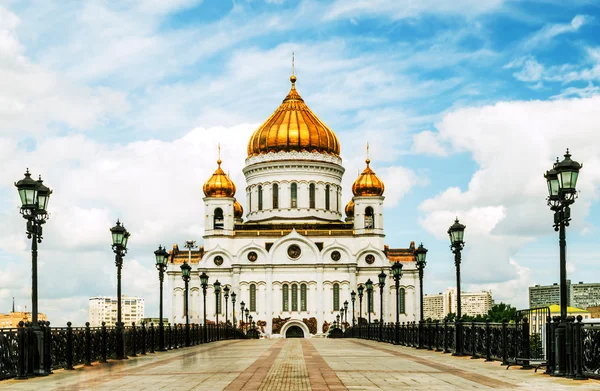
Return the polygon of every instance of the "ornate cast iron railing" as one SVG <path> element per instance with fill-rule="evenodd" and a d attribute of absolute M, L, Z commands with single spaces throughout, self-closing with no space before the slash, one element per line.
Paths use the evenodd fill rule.
<path fill-rule="evenodd" d="M 90 327 L 88 322 L 85 327 L 73 327 L 70 321 L 66 327 L 50 327 L 50 322 L 40 321 L 39 324 L 43 334 L 43 364 L 47 374 L 56 369 L 72 370 L 77 365 L 91 365 L 95 362 L 103 363 L 116 358 L 118 344 L 123 343 L 125 355 L 132 357 L 158 352 L 160 344 L 159 328 L 152 323 L 148 326 L 133 324 L 124 328 L 120 335 L 116 327 L 108 327 L 104 324 L 100 327 Z M 0 380 L 11 378 L 25 379 L 33 376 L 34 361 L 40 358 L 27 357 L 28 345 L 38 343 L 30 323 L 20 323 L 18 328 L 0 328 Z M 248 337 L 240 330 L 221 325 L 206 325 L 206 331 L 202 325 L 190 324 L 188 330 L 184 324 L 164 324 L 165 346 L 167 350 L 227 339 L 243 339 Z M 122 341 L 117 340 L 122 334 Z"/>

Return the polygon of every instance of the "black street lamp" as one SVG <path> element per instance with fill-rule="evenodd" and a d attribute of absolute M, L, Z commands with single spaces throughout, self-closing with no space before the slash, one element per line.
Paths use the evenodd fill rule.
<path fill-rule="evenodd" d="M 367 293 L 367 305 L 368 319 L 367 338 L 370 339 L 371 319 L 371 314 L 373 294 L 373 283 L 369 278 L 366 283 L 365 282 Z"/>
<path fill-rule="evenodd" d="M 340 316 L 340 314 L 337 314 L 336 316 L 337 324 L 336 322 L 337 326 L 337 327 L 341 329 Z"/>
<path fill-rule="evenodd" d="M 235 292 L 232 292 L 231 294 L 232 308 L 232 323 L 234 331 L 234 334 L 236 329 L 237 329 L 236 324 L 235 310 L 236 296 L 237 296 Z"/>
<path fill-rule="evenodd" d="M 247 333 L 248 330 L 248 324 L 249 314 L 249 310 L 246 306 L 245 313 L 246 320 L 245 325 L 245 329 Z"/>
<path fill-rule="evenodd" d="M 400 280 L 402 276 L 402 269 L 403 265 L 399 262 L 395 262 L 392 266 L 392 273 L 395 284 L 396 294 L 396 311 L 395 334 L 395 341 L 394 343 L 398 345 L 400 343 L 399 326 L 399 312 L 400 308 L 399 303 L 399 294 Z"/>
<path fill-rule="evenodd" d="M 47 210 L 49 199 L 53 191 L 44 185 L 40 175 L 39 181 L 33 180 L 27 168 L 24 178 L 15 183 L 22 203 L 20 211 L 23 217 L 27 221 L 26 228 L 27 238 L 32 240 L 31 244 L 32 260 L 32 328 L 34 335 L 35 343 L 30 344 L 28 350 L 29 374 L 44 376 L 48 374 L 44 367 L 44 359 L 43 348 L 44 344 L 43 333 L 38 323 L 38 307 L 37 268 L 38 244 L 42 242 L 43 236 L 42 226 L 49 217 Z"/>
<path fill-rule="evenodd" d="M 355 320 L 355 309 L 356 293 L 353 289 L 351 292 L 352 311 L 352 326 L 355 326 L 356 321 Z"/>
<path fill-rule="evenodd" d="M 344 320 L 344 309 L 342 306 L 339 311 L 339 315 L 341 318 L 340 328 L 342 328 L 342 327 Z"/>
<path fill-rule="evenodd" d="M 117 267 L 117 322 L 116 326 L 117 340 L 116 359 L 125 359 L 124 351 L 123 324 L 121 320 L 121 275 L 123 263 L 123 258 L 127 252 L 127 244 L 130 234 L 121 224 L 119 220 L 118 220 L 115 226 L 110 229 L 112 237 L 112 248 L 115 254 L 115 263 Z"/>
<path fill-rule="evenodd" d="M 383 269 L 379 275 L 378 274 L 378 279 L 380 291 L 380 312 L 379 333 L 379 339 L 382 340 L 383 336 L 383 315 L 384 311 L 383 300 L 383 294 L 385 285 L 385 281 L 387 276 L 384 272 Z"/>
<path fill-rule="evenodd" d="M 226 285 L 223 289 L 225 302 L 225 326 L 227 330 L 228 320 L 228 303 L 230 288 L 227 286 Z"/>
<path fill-rule="evenodd" d="M 190 329 L 189 322 L 188 301 L 189 283 L 191 276 L 191 267 L 188 263 L 184 262 L 181 266 L 182 278 L 185 284 L 184 299 L 184 310 L 186 321 L 186 346 L 190 346 Z"/>
<path fill-rule="evenodd" d="M 451 244 L 451 249 L 455 256 L 455 260 L 457 284 L 457 311 L 455 325 L 456 339 L 456 350 L 454 355 L 459 356 L 464 355 L 463 348 L 463 340 L 461 314 L 461 297 L 460 274 L 461 252 L 465 244 L 463 240 L 464 236 L 465 225 L 459 223 L 458 217 L 453 224 L 448 230 Z"/>
<path fill-rule="evenodd" d="M 245 305 L 244 301 L 243 300 L 240 304 L 241 310 L 240 312 L 242 317 L 242 323 L 241 327 L 243 333 L 245 329 L 244 313 Z"/>
<path fill-rule="evenodd" d="M 362 333 L 360 325 L 360 320 L 362 316 L 362 304 L 364 293 L 364 285 L 359 285 L 357 288 L 359 299 L 359 315 L 358 319 L 359 331 L 359 338 L 361 338 Z"/>
<path fill-rule="evenodd" d="M 556 366 L 554 376 L 566 376 L 566 362 L 565 341 L 567 310 L 568 302 L 567 304 L 566 245 L 566 228 L 570 223 L 570 205 L 574 203 L 577 196 L 576 186 L 579 172 L 583 165 L 571 159 L 568 148 L 563 160 L 559 162 L 558 158 L 552 169 L 546 172 L 545 176 L 547 183 L 549 195 L 547 199 L 549 207 L 554 213 L 554 229 L 559 232 L 560 270 L 560 299 L 561 321 L 556 330 Z"/>
<path fill-rule="evenodd" d="M 424 269 L 426 265 L 426 255 L 428 251 L 421 243 L 415 251 L 416 261 L 416 265 L 419 273 L 420 291 L 419 289 L 420 295 L 420 319 L 422 322 L 424 318 L 423 309 L 423 279 Z"/>
<path fill-rule="evenodd" d="M 215 304 L 216 322 L 215 322 L 218 328 L 218 318 L 220 310 L 219 305 L 219 300 L 221 292 L 221 285 L 220 283 L 217 279 L 213 285 L 214 286 L 215 300 Z"/>
<path fill-rule="evenodd" d="M 347 315 L 348 308 L 348 304 L 349 304 L 347 300 L 344 303 L 344 310 L 345 326 L 348 322 Z"/>
<path fill-rule="evenodd" d="M 159 351 L 165 351 L 165 338 L 164 334 L 163 313 L 163 291 L 164 273 L 167 269 L 168 255 L 169 255 L 167 251 L 159 245 L 158 250 L 154 252 L 156 260 L 156 267 L 159 272 L 160 291 L 159 300 Z"/>
<path fill-rule="evenodd" d="M 206 296 L 208 284 L 209 276 L 204 272 L 202 272 L 200 276 L 201 288 L 202 286 L 203 294 L 203 304 L 204 326 L 204 342 L 206 343 L 208 342 L 207 331 L 207 326 L 206 305 Z"/>

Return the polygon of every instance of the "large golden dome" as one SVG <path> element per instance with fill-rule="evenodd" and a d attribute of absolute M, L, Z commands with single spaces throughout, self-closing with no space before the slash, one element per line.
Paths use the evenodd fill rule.
<path fill-rule="evenodd" d="M 355 181 L 352 186 L 352 189 L 354 196 L 379 196 L 383 195 L 385 188 L 384 183 L 379 179 L 375 173 L 370 167 L 370 159 L 367 158 L 366 161 L 367 166 L 364 170 Z"/>
<path fill-rule="evenodd" d="M 340 145 L 336 136 L 308 107 L 295 88 L 296 77 L 292 75 L 290 79 L 292 83 L 291 90 L 276 111 L 253 133 L 248 144 L 248 157 L 270 152 L 283 152 L 298 151 L 318 152 L 340 156 Z"/>
<path fill-rule="evenodd" d="M 350 217 L 354 217 L 354 213 L 355 205 L 353 200 L 350 200 L 348 204 L 346 205 L 345 210 L 346 216 L 350 218 Z"/>
<path fill-rule="evenodd" d="M 243 208 L 241 204 L 240 204 L 238 200 L 235 200 L 233 207 L 234 211 L 234 218 L 240 218 L 240 220 L 243 216 Z"/>
<path fill-rule="evenodd" d="M 235 195 L 236 189 L 235 185 L 225 172 L 220 167 L 222 162 L 219 158 L 217 161 L 218 167 L 216 171 L 212 175 L 203 185 L 203 190 L 206 197 L 215 197 L 219 198 L 226 197 L 232 197 Z"/>

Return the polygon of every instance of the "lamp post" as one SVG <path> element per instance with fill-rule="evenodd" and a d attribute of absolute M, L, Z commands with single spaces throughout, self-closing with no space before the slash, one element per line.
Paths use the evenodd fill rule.
<path fill-rule="evenodd" d="M 112 248 L 115 254 L 115 263 L 117 267 L 117 322 L 116 326 L 117 340 L 116 353 L 117 359 L 125 359 L 124 350 L 123 328 L 123 324 L 121 320 L 121 314 L 122 310 L 121 301 L 121 275 L 123 263 L 123 258 L 127 252 L 127 244 L 130 234 L 121 224 L 119 220 L 118 220 L 115 226 L 110 229 L 112 237 Z"/>
<path fill-rule="evenodd" d="M 340 314 L 337 314 L 336 317 L 337 323 L 337 327 L 341 329 L 340 316 Z"/>
<path fill-rule="evenodd" d="M 164 327 L 163 320 L 163 291 L 164 273 L 167 269 L 168 255 L 169 255 L 167 251 L 159 245 L 158 250 L 154 252 L 156 260 L 156 267 L 159 272 L 160 291 L 159 298 L 159 351 L 165 351 Z"/>
<path fill-rule="evenodd" d="M 348 308 L 348 304 L 349 304 L 347 300 L 344 303 L 344 311 L 345 325 L 348 324 L 347 314 Z"/>
<path fill-rule="evenodd" d="M 396 294 L 396 311 L 395 334 L 395 341 L 394 343 L 398 345 L 400 343 L 399 328 L 399 312 L 400 308 L 399 303 L 399 294 L 400 280 L 402 276 L 402 269 L 403 265 L 399 262 L 395 262 L 392 266 L 392 273 L 395 284 Z"/>
<path fill-rule="evenodd" d="M 35 343 L 29 345 L 28 351 L 30 374 L 43 376 L 48 374 L 44 367 L 44 348 L 43 332 L 39 326 L 38 321 L 38 304 L 37 271 L 38 244 L 42 242 L 43 237 L 42 226 L 49 217 L 47 211 L 47 207 L 52 190 L 45 186 L 40 176 L 38 181 L 33 180 L 27 168 L 24 178 L 15 183 L 20 197 L 21 203 L 20 213 L 27 222 L 26 227 L 27 238 L 31 239 L 32 265 L 32 328 L 34 335 Z"/>
<path fill-rule="evenodd" d="M 359 338 L 361 338 L 362 334 L 360 322 L 360 320 L 362 317 L 362 304 L 364 293 L 364 285 L 359 285 L 357 288 L 359 299 L 359 315 L 358 319 L 359 331 Z"/>
<path fill-rule="evenodd" d="M 365 282 L 367 293 L 367 305 L 368 319 L 367 338 L 370 339 L 371 319 L 371 313 L 373 294 L 372 296 L 373 290 L 373 283 L 369 278 L 366 283 Z"/>
<path fill-rule="evenodd" d="M 231 294 L 232 308 L 232 323 L 234 331 L 234 337 L 235 335 L 235 330 L 237 329 L 236 324 L 235 310 L 236 296 L 237 296 L 235 292 L 232 292 Z"/>
<path fill-rule="evenodd" d="M 351 292 L 352 311 L 352 326 L 354 327 L 356 323 L 355 318 L 355 309 L 356 293 L 353 289 Z"/>
<path fill-rule="evenodd" d="M 416 261 L 417 270 L 418 268 L 420 287 L 420 319 L 422 322 L 424 318 L 423 309 L 423 279 L 424 269 L 426 265 L 426 255 L 428 251 L 421 243 L 415 251 Z"/>
<path fill-rule="evenodd" d="M 339 315 L 341 319 L 340 325 L 340 329 L 342 328 L 344 319 L 344 310 L 342 306 L 339 311 Z"/>
<path fill-rule="evenodd" d="M 213 285 L 214 286 L 215 300 L 215 307 L 216 321 L 215 321 L 217 332 L 218 340 L 220 336 L 220 329 L 218 319 L 220 310 L 219 301 L 221 293 L 221 285 L 220 283 L 217 279 Z"/>
<path fill-rule="evenodd" d="M 379 336 L 380 342 L 383 338 L 383 315 L 384 311 L 383 300 L 383 294 L 385 285 L 385 281 L 387 276 L 384 272 L 383 269 L 379 275 L 378 274 L 378 279 L 380 291 L 380 313 L 379 332 Z"/>
<path fill-rule="evenodd" d="M 186 346 L 190 346 L 190 330 L 189 321 L 188 300 L 189 284 L 191 273 L 191 266 L 187 263 L 184 262 L 181 266 L 182 278 L 185 284 L 184 297 L 184 310 L 186 321 L 186 331 L 185 340 Z"/>
<path fill-rule="evenodd" d="M 246 320 L 245 325 L 245 329 L 247 333 L 248 330 L 248 324 L 249 314 L 249 310 L 246 306 L 245 313 Z"/>
<path fill-rule="evenodd" d="M 455 325 L 456 339 L 456 350 L 454 355 L 459 356 L 464 355 L 463 348 L 463 340 L 461 314 L 461 297 L 460 274 L 461 252 L 465 244 L 463 240 L 464 236 L 465 225 L 459 223 L 458 217 L 453 224 L 448 230 L 451 244 L 451 249 L 455 256 L 456 275 L 457 283 L 457 311 Z"/>
<path fill-rule="evenodd" d="M 244 314 L 245 304 L 243 300 L 240 304 L 241 311 L 240 311 L 242 318 L 242 323 L 241 327 L 243 333 L 245 329 L 245 321 Z"/>
<path fill-rule="evenodd" d="M 556 348 L 556 366 L 553 376 L 566 376 L 566 356 L 565 347 L 567 308 L 567 302 L 566 247 L 566 228 L 570 223 L 570 205 L 574 203 L 577 196 L 576 186 L 579 172 L 583 165 L 571 159 L 568 148 L 563 160 L 559 162 L 558 158 L 552 169 L 546 172 L 545 176 L 547 183 L 549 195 L 547 199 L 549 208 L 554 212 L 554 229 L 559 232 L 560 276 L 560 299 L 561 321 L 557 328 L 555 334 Z"/>
<path fill-rule="evenodd" d="M 201 285 L 203 292 L 203 304 L 204 326 L 204 330 L 203 335 L 205 344 L 207 341 L 208 343 L 207 332 L 207 326 L 206 305 L 206 296 L 209 276 L 204 272 L 202 272 L 200 276 Z"/>
<path fill-rule="evenodd" d="M 227 286 L 226 285 L 223 289 L 225 302 L 225 327 L 227 331 L 228 321 L 228 303 L 230 288 Z"/>

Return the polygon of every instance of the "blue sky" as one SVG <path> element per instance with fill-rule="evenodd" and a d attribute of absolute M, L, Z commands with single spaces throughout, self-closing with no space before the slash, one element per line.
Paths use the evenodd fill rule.
<path fill-rule="evenodd" d="M 115 273 L 108 229 L 119 216 L 133 234 L 124 272 L 124 293 L 146 297 L 148 315 L 156 315 L 157 277 L 152 253 L 157 246 L 202 239 L 202 185 L 215 168 L 216 146 L 221 142 L 224 167 L 242 189 L 246 143 L 253 130 L 273 112 L 288 91 L 292 51 L 296 56 L 297 88 L 308 104 L 340 137 L 345 168 L 344 203 L 351 199 L 350 185 L 364 165 L 366 142 L 371 146 L 372 167 L 386 183 L 386 242 L 393 247 L 406 247 L 412 239 L 430 248 L 424 291 L 434 293 L 454 285 L 454 268 L 446 231 L 456 215 L 467 225 L 462 284 L 468 290 L 491 289 L 496 300 L 527 308 L 527 286 L 558 281 L 558 242 L 545 201 L 544 171 L 569 147 L 575 159 L 584 163 L 579 186 L 581 191 L 568 232 L 568 275 L 573 281 L 600 282 L 598 241 L 600 168 L 600 6 L 594 1 L 423 0 L 419 2 L 372 0 L 314 1 L 264 0 L 94 1 L 43 2 L 0 1 L 0 216 L 0 308 L 8 309 L 14 295 L 19 307 L 30 306 L 30 259 L 14 183 L 28 166 L 55 190 L 40 254 L 40 310 L 49 314 L 56 324 L 86 321 L 88 296 L 114 294 Z"/>

